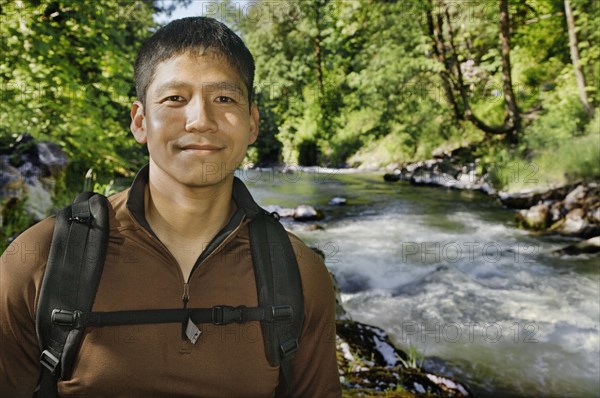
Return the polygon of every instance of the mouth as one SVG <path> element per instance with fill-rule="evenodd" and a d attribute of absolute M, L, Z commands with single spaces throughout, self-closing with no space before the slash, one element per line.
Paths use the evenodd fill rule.
<path fill-rule="evenodd" d="M 203 153 L 205 154 L 214 153 L 224 149 L 224 147 L 208 144 L 189 144 L 181 147 L 180 146 L 181 151 L 185 152 L 196 153 Z"/>

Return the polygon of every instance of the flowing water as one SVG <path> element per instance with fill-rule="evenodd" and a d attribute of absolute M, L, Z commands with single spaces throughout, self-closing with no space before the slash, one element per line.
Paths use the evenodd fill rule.
<path fill-rule="evenodd" d="M 600 287 L 599 256 L 555 256 L 552 251 L 573 241 L 556 236 L 536 237 L 514 227 L 514 211 L 502 208 L 496 201 L 479 193 L 383 182 L 381 173 L 345 173 L 333 170 L 297 169 L 287 175 L 269 170 L 241 171 L 238 175 L 247 183 L 259 204 L 292 207 L 301 204 L 311 204 L 325 210 L 326 218 L 318 223 L 324 229 L 312 231 L 294 223 L 286 225 L 308 243 L 323 250 L 327 256 L 326 265 L 335 273 L 341 289 L 344 306 L 354 320 L 383 327 L 401 349 L 414 352 L 427 370 L 452 376 L 467 383 L 476 396 L 559 397 L 594 397 L 600 395 Z M 347 206 L 329 206 L 328 201 L 335 196 L 342 196 L 348 199 Z"/>

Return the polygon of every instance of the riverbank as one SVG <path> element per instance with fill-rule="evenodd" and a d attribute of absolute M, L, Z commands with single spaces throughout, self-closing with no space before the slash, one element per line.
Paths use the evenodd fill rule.
<path fill-rule="evenodd" d="M 393 345 L 385 332 L 380 328 L 349 320 L 338 320 L 336 324 L 337 335 L 336 340 L 338 367 L 343 388 L 343 397 L 368 396 L 377 396 L 410 398 L 425 395 L 432 397 L 472 397 L 466 386 L 453 378 L 431 373 L 422 367 L 422 361 L 399 350 Z"/>
<path fill-rule="evenodd" d="M 448 153 L 440 153 L 432 159 L 400 166 L 385 174 L 382 178 L 388 182 L 406 181 L 415 186 L 435 186 L 449 189 L 479 191 L 496 199 L 502 205 L 515 211 L 515 225 L 537 235 L 557 234 L 563 236 L 581 239 L 583 243 L 571 245 L 556 252 L 574 254 L 600 252 L 599 238 L 600 232 L 600 181 L 575 181 L 560 186 L 546 187 L 537 184 L 533 171 L 519 177 L 529 183 L 527 189 L 511 192 L 495 188 L 492 173 L 482 167 L 479 159 L 472 155 L 472 148 L 461 148 Z"/>

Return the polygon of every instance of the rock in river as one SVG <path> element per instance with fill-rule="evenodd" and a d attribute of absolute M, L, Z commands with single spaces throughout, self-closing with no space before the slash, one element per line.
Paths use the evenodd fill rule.
<path fill-rule="evenodd" d="M 543 230 L 549 226 L 549 222 L 551 218 L 551 214 L 548 205 L 544 204 L 540 204 L 527 209 L 518 210 L 515 216 L 518 225 L 529 229 L 536 230 Z"/>
<path fill-rule="evenodd" d="M 335 205 L 337 206 L 342 205 L 346 205 L 347 203 L 347 199 L 342 197 L 334 197 L 327 203 L 330 205 Z"/>
<path fill-rule="evenodd" d="M 589 254 L 600 253 L 600 235 L 568 246 L 553 252 L 554 254 L 563 255 L 570 255 Z"/>
<path fill-rule="evenodd" d="M 310 221 L 319 220 L 324 217 L 323 213 L 319 210 L 311 206 L 307 205 L 301 205 L 296 207 L 293 216 L 294 220 L 299 221 Z"/>

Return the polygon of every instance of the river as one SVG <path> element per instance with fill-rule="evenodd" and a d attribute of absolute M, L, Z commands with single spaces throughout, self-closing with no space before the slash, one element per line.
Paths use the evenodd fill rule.
<path fill-rule="evenodd" d="M 454 191 L 431 187 L 417 187 L 404 183 L 384 183 L 381 173 L 362 173 L 320 169 L 295 169 L 287 174 L 265 170 L 240 171 L 237 175 L 246 182 L 259 204 L 292 207 L 302 204 L 311 204 L 324 210 L 326 218 L 318 223 L 323 229 L 311 230 L 298 223 L 287 223 L 287 227 L 311 245 L 318 247 L 327 254 L 326 264 L 337 277 L 342 293 L 343 304 L 354 320 L 383 327 L 398 347 L 424 357 L 424 367 L 431 371 L 452 376 L 467 383 L 477 397 L 513 396 L 518 397 L 595 397 L 600 395 L 600 275 L 597 256 L 555 256 L 552 251 L 573 241 L 557 236 L 536 237 L 514 227 L 514 211 L 502 208 L 495 200 L 478 192 Z M 327 203 L 334 195 L 348 198 L 347 206 L 332 206 Z"/>

